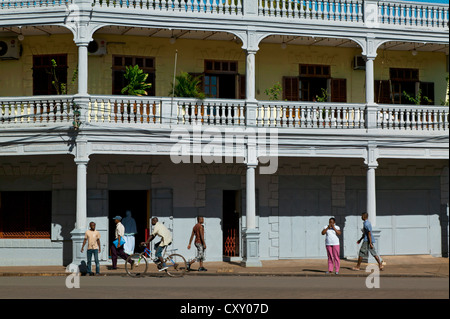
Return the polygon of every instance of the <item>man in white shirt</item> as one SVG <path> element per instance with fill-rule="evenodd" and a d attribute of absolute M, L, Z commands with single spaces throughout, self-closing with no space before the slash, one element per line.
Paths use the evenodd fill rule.
<path fill-rule="evenodd" d="M 111 250 L 112 268 L 113 270 L 117 269 L 117 258 L 118 256 L 125 260 L 126 261 L 129 256 L 129 255 L 124 252 L 123 241 L 123 240 L 125 229 L 121 222 L 122 218 L 119 216 L 117 216 L 113 218 L 116 224 L 115 235 L 115 243 L 117 240 L 117 246 L 114 242 L 111 246 Z"/>
<path fill-rule="evenodd" d="M 142 242 L 141 245 L 148 245 L 150 241 L 152 241 L 156 236 L 160 236 L 161 237 L 161 241 L 159 243 L 155 244 L 156 256 L 159 260 L 160 261 L 160 265 L 164 268 L 165 267 L 163 258 L 162 257 L 162 252 L 166 246 L 170 245 L 172 242 L 172 235 L 168 229 L 161 223 L 157 220 L 159 219 L 155 217 L 151 220 L 153 227 L 153 231 L 149 238 L 146 242 Z"/>

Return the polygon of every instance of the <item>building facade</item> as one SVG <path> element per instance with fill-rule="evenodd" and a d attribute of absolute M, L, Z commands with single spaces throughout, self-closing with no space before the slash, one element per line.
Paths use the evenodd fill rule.
<path fill-rule="evenodd" d="M 90 220 L 95 222 L 102 236 L 102 261 L 107 263 L 114 226 L 111 218 L 130 209 L 138 225 L 137 242 L 144 240 L 152 215 L 157 217 L 173 231 L 173 248 L 188 258 L 195 254 L 186 247 L 198 214 L 205 217 L 207 261 L 236 260 L 248 266 L 259 266 L 264 259 L 321 258 L 327 256 L 321 231 L 332 215 L 343 231 L 341 238 L 341 257 L 357 256 L 356 240 L 361 236 L 361 213 L 367 211 L 376 231 L 380 255 L 421 254 L 448 256 L 448 5 L 366 0 L 268 0 L 196 1 L 164 0 L 114 1 L 82 0 L 34 1 L 2 0 L 0 10 L 0 265 L 65 265 L 82 261 L 81 244 Z M 174 77 L 183 71 L 199 77 L 205 100 L 171 96 Z M 138 64 L 152 85 L 144 96 L 123 95 L 125 67 Z"/>

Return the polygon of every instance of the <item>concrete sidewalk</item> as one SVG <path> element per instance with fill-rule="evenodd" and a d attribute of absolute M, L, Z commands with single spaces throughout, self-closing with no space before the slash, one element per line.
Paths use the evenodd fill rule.
<path fill-rule="evenodd" d="M 205 262 L 206 272 L 200 272 L 196 271 L 198 265 L 197 263 L 192 266 L 193 270 L 186 275 L 191 276 L 231 275 L 238 276 L 269 276 L 335 276 L 335 274 L 326 274 L 327 268 L 327 259 L 297 259 L 295 260 L 284 260 L 262 261 L 262 267 L 249 268 L 243 267 L 237 262 Z M 411 256 L 390 256 L 382 257 L 386 263 L 385 268 L 381 275 L 395 277 L 436 277 L 449 278 L 449 258 L 433 257 L 429 255 L 413 255 Z M 7 267 L 0 267 L 0 276 L 64 276 L 69 274 L 64 266 L 11 266 Z M 366 276 L 370 273 L 365 271 L 367 264 L 363 263 L 360 271 L 355 271 L 351 269 L 356 265 L 356 260 L 347 260 L 341 260 L 341 268 L 338 276 Z M 106 276 L 126 276 L 124 265 L 123 263 L 118 265 L 118 270 L 110 270 L 108 265 L 101 265 L 101 273 Z M 149 269 L 148 275 L 166 275 L 157 272 L 153 263 Z M 95 264 L 93 264 L 93 271 L 95 268 Z"/>

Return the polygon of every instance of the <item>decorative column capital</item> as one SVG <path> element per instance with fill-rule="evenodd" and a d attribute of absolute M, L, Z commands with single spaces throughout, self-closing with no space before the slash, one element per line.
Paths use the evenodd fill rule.
<path fill-rule="evenodd" d="M 366 157 L 364 163 L 367 167 L 369 169 L 376 169 L 378 166 L 378 161 L 377 163 L 378 155 L 378 150 L 377 146 L 371 143 L 369 143 L 369 144 L 367 147 L 367 152 Z"/>

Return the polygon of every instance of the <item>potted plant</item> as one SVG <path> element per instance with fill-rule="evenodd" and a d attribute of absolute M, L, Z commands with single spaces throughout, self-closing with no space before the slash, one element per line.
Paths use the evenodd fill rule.
<path fill-rule="evenodd" d="M 186 72 L 181 72 L 181 74 L 175 77 L 176 81 L 175 86 L 172 82 L 172 89 L 169 93 L 170 97 L 172 95 L 175 97 L 185 97 L 190 98 L 205 99 L 205 94 L 201 91 L 200 87 L 201 81 L 201 75 L 195 77 Z"/>
<path fill-rule="evenodd" d="M 148 74 L 144 73 L 142 69 L 140 69 L 138 65 L 133 66 L 127 66 L 125 72 L 124 77 L 128 83 L 121 91 L 122 94 L 132 95 L 137 96 L 148 95 L 147 91 L 152 85 L 151 83 L 147 83 Z M 136 122 L 136 115 L 137 111 L 135 102 L 133 106 L 134 119 Z M 129 115 L 130 113 L 130 103 L 127 103 L 127 109 Z M 140 110 L 142 115 L 142 108 L 141 110 Z M 130 120 L 130 118 L 127 119 Z"/>

